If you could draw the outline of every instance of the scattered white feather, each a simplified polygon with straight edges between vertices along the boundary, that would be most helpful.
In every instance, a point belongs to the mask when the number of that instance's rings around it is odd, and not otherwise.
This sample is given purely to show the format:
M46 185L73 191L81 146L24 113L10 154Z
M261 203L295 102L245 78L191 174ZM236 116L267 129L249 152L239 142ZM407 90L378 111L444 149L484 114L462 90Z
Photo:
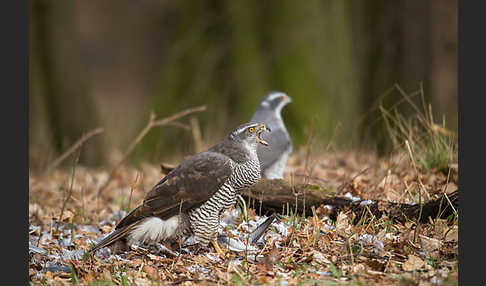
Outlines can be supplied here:
M214 263L222 261L220 260L222 259L218 256L220 255L215 254L217 255L214 255L210 253L206 253L206 257Z
M273 224L278 231L282 236L287 237L288 235L288 229L286 224L282 222L277 223Z
M83 258L84 252L83 250L68 250L62 249L62 259L67 260L80 260Z
M359 201L362 199L358 197L354 197L351 193L347 192L344 196L347 198L351 199L353 202Z
M211 271L211 270L200 266L197 264L193 264L195 265L191 265L188 267L188 271L192 273L210 273Z
M384 248L384 246L383 242L376 237L376 236L368 234L364 234L359 237L359 239L360 241L367 244L373 245L375 248L375 250L379 250Z
M360 202L360 206L363 206L372 204L374 202L371 200L364 200Z
M248 252L256 252L259 250L258 249L251 245L247 245L240 240L234 238L230 238L226 236L222 236L218 237L218 242L227 246L229 250L237 252L240 252L248 250Z
M324 205L324 208L329 210L332 211L333 207L334 206L328 205Z

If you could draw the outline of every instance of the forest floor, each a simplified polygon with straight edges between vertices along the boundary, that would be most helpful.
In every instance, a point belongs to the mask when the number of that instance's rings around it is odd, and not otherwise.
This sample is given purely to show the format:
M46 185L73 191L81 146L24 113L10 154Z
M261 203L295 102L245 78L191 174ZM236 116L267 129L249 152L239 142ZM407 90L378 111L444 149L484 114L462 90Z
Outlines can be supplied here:
M188 247L179 253L160 252L139 246L120 254L112 254L110 248L104 248L93 254L85 253L95 242L113 230L119 220L143 200L144 195L164 176L159 165L143 164L137 167L121 166L99 197L96 193L109 176L110 170L90 169L73 163L71 168L57 169L45 174L31 173L29 177L29 275L31 285L212 285L305 285L309 284L342 285L458 285L458 219L456 214L446 219L429 218L429 224L418 224L413 221L394 221L384 216L378 219L370 215L356 223L352 211L342 211L334 221L325 215L326 206L319 207L312 216L306 218L292 213L274 221L261 239L255 243L247 244L248 234L266 218L265 214L257 214L258 210L249 209L244 213L239 206L224 213L220 228L220 244L226 255L224 259L219 257L212 246L205 252L194 255ZM381 200L413 204L419 204L456 190L458 182L457 164L450 164L446 170L416 168L406 151L382 158L363 152L308 152L302 149L292 155L288 163L285 180L296 183L305 180L335 195L360 200Z

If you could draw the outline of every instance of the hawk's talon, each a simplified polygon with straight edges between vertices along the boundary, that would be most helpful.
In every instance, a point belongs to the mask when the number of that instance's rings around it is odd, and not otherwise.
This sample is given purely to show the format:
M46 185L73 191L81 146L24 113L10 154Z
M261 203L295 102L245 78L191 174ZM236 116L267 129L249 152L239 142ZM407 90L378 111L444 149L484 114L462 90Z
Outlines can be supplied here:
M211 242L215 249L218 254L220 255L221 259L225 260L225 254L220 247L216 240L212 240Z

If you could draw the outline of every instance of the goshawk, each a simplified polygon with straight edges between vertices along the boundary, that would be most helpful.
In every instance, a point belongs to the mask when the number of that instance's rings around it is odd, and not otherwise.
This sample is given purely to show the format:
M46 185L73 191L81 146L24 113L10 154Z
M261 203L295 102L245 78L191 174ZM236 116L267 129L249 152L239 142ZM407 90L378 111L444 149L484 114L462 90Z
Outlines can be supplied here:
M241 190L255 184L260 177L260 166L257 154L257 146L261 144L268 145L261 137L266 128L265 124L257 123L246 123L238 127L227 136L225 140L209 149L188 158L159 181L145 197L143 203L131 212L119 222L114 231L89 251L91 252L109 245L122 238L129 245L136 242L155 243L163 241L174 242L186 234L194 234L194 241L202 246L207 246L209 242L213 243L217 251L222 253L216 241L221 213L235 203L237 195Z
M260 101L255 112L252 117L250 122L262 122L272 131L269 133L264 135L264 139L268 142L269 146L258 146L257 152L261 167L261 177L269 179L282 179L288 158L292 150L292 145L291 140L281 116L281 112L282 108L293 100L283 92L270 92Z

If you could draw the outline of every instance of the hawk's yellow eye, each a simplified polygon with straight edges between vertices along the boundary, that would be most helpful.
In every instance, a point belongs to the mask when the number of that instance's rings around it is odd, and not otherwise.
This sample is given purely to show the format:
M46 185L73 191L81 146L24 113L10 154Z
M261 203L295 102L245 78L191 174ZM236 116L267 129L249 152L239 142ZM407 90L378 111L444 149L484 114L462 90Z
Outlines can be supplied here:
M253 133L254 131L254 129L255 128L251 127L248 129L250 133Z

